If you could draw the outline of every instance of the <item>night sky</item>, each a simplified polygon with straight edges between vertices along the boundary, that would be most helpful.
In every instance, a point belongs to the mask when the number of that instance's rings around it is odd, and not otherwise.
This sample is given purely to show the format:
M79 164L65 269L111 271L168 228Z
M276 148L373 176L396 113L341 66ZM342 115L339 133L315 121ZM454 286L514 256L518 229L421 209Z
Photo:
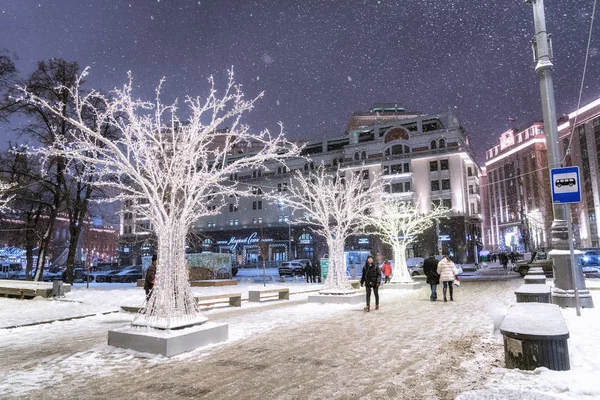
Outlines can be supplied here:
M534 32L532 6L521 0L478 1L472 0L256 0L54 0L0 0L0 48L19 57L16 63L23 77L32 72L37 61L53 57L79 62L82 67L90 66L89 87L107 90L125 83L127 71L132 70L139 97L150 99L161 77L166 77L165 98L168 102L189 95L205 97L208 86L206 79L212 73L221 84L226 82L226 70L232 66L247 95L254 96L264 90L265 96L245 119L255 131L267 128L277 131L277 122L282 121L288 138L311 140L342 136L352 111L366 111L376 102L399 102L409 109L429 113L444 112L450 107L456 109L472 140L478 159L482 162L485 149L496 144L500 133L509 127L508 117L516 118L518 126L541 118L539 86L534 74L530 41ZM576 109L585 57L593 0L545 0L548 31L553 34L556 102L559 116ZM581 104L600 98L600 21L596 21Z

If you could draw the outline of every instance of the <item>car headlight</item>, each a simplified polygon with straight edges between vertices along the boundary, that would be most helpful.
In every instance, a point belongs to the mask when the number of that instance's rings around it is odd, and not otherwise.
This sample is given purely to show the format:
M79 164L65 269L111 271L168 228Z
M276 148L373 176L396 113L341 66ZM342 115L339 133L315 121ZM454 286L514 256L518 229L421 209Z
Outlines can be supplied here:
M582 260L586 262L590 261L590 257L588 256L584 256L583 255Z

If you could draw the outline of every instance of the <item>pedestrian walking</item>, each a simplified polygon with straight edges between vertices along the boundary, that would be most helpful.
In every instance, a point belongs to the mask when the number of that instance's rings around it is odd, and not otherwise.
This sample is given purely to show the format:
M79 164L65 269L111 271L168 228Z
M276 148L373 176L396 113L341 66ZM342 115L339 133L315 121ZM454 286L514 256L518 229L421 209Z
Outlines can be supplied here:
M314 283L321 283L321 279L320 272L321 272L320 268L320 264L316 263L313 265L311 265L313 278L314 279Z
M375 310L379 310L379 298L378 289L381 283L381 273L380 269L374 262L373 256L369 255L365 264L362 270L361 287L364 285L366 288L366 306L363 311L370 312L370 305L371 291L373 291L375 298Z
M433 254L424 261L423 267L423 271L427 278L426 283L430 284L431 292L430 297L430 301L437 301L437 286L440 281L440 276L437 271L438 263Z
M504 270L505 269L506 271L508 263L509 259L507 255L505 253L501 253L499 256L501 264L502 264Z
M309 262L306 262L304 266L304 271L306 278L306 282L309 283L313 283L315 282L313 273L312 268Z
M381 269L384 276L384 284L389 282L390 278L390 277L392 274L392 268L390 263L389 260L386 259L384 263L383 264Z
M444 302L448 301L447 300L447 290L449 286L450 301L454 301L453 296L453 285L455 278L458 274L458 271L454 263L445 254L439 262L436 270L439 275L443 285L443 292Z
M152 289L153 289L155 282L157 266L157 255L152 255L152 262L148 269L146 273L144 284L144 288L146 295L146 301L149 301Z

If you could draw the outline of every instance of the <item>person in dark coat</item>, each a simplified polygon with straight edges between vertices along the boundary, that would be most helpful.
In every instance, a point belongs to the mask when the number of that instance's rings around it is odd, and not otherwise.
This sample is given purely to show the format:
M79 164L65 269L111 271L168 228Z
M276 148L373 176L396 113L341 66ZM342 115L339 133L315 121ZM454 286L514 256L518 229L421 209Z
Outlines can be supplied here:
M369 255L365 264L362 270L361 287L365 284L366 290L366 307L363 309L367 312L371 311L370 310L370 306L371 290L373 291L375 298L375 310L379 310L379 298L378 289L381 283L381 272L379 268L375 263L373 257Z
M437 301L437 286L440 281L440 276L437 272L438 261L436 260L434 255L429 256L424 262L423 267L423 271L427 278L426 283L430 284L431 290L430 301Z
M321 283L321 279L320 272L321 274L320 264L318 263L314 263L316 264L312 265L312 270L313 278L315 283Z
M313 283L315 282L314 277L312 270L312 267L309 262L306 262L304 266L304 271L306 278L306 282L309 283Z
M148 269L146 273L144 284L144 288L146 295L146 301L149 301L151 292L154 286L155 282L157 266L157 256L153 254L152 258L152 262Z
M499 256L500 262L505 270L507 269L508 262L509 260L508 256L504 253L501 253Z

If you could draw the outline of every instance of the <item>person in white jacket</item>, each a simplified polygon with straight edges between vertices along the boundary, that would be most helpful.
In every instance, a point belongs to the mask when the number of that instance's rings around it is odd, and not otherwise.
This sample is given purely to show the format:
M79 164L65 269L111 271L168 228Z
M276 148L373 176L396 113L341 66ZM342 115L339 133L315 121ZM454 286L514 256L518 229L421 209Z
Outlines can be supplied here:
M449 259L447 255L444 255L438 264L437 268L437 272L440 276L440 280L443 285L443 290L444 302L448 301L447 300L447 288L449 287L450 296L450 300L454 302L453 295L453 285L455 278L458 274L458 271L454 263Z

